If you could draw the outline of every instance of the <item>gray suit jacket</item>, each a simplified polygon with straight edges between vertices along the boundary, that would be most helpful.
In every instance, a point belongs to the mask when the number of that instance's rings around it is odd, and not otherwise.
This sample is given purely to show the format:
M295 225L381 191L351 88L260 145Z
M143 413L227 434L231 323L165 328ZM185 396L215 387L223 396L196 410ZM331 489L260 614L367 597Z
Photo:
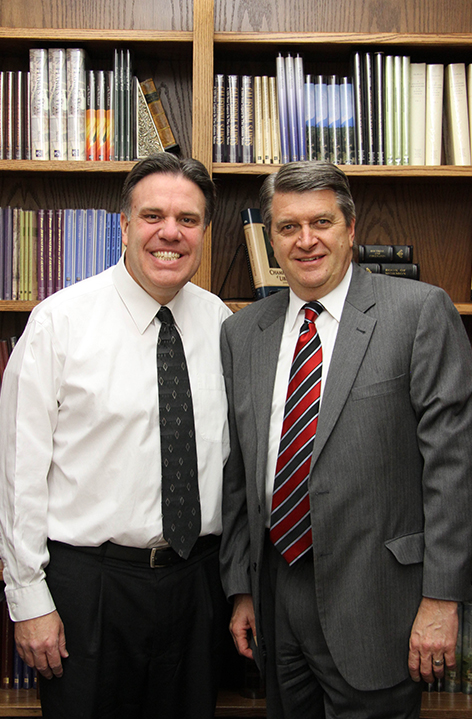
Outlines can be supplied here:
M472 354L462 322L448 296L440 289L423 283L374 275L354 267L323 396L309 482L317 601L326 640L339 671L354 688L368 690L391 686L407 678L408 636L422 596L460 601L471 597L472 515ZM231 454L225 471L223 508L224 524L221 554L222 577L227 596L248 592L253 594L258 625L262 553L266 523L265 479L271 400L289 292L280 292L230 317L223 326L222 355L230 408ZM259 636L259 647L264 647L264 637Z

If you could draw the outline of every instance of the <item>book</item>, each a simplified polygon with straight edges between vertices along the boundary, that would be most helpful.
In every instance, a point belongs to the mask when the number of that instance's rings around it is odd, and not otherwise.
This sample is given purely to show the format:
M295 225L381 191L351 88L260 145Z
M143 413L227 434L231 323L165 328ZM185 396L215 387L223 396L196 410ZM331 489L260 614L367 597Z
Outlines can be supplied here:
M75 211L75 263L74 261L75 274L74 283L79 282L84 278L85 235L85 209L79 209Z
M285 57L285 73L286 93L287 107L288 129L290 161L299 161L298 119L297 114L295 79L295 72L294 59L290 53Z
M86 110L86 84L85 51L80 48L67 48L66 55L67 99L67 126L68 160L86 160L85 126Z
M285 68L285 61L280 52L276 59L277 96L278 98L279 120L280 133L281 155L281 162L284 164L290 161L289 129L288 124L287 92Z
M49 98L49 121L50 143L50 158L56 160L67 160L67 89L66 66L66 52L64 48L48 48L48 76Z
M131 53L127 47L126 49L121 50L122 59L123 91L123 99L122 103L123 109L123 122L122 126L123 134L122 142L123 158L127 162L135 157L135 149L133 146L132 109L133 76L132 72Z
M340 105L341 127L341 163L350 165L355 163L355 138L354 115L352 83L350 77L340 77Z
M97 153L96 100L95 72L92 69L87 72L86 97L86 160L91 161L96 161L97 157Z
M54 262L53 269L54 287L53 292L56 292L64 287L64 228L63 224L64 218L64 212L61 208L54 211Z
M410 66L411 64L409 56L402 56L402 79L401 83L402 99L402 113L401 126L402 148L402 165L410 165Z
M444 128L446 164L453 165L471 165L471 153L468 108L466 71L465 63L452 63L445 66L444 85Z
M30 100L31 96L31 79L30 72L28 71L24 73L24 106L25 110L24 115L24 159L32 159L31 130L31 104Z
M165 151L164 149L150 111L149 106L146 101L141 86L137 77L133 78L135 96L136 94L135 107L136 116L134 122L136 135L135 139L136 151L136 155L138 159L145 158L156 153Z
M165 151L179 153L180 149L170 125L167 114L162 103L159 93L154 82L153 78L149 78L141 82L141 86L155 123L160 139Z
M385 55L384 76L384 131L385 153L385 164L390 165L394 165L394 128L395 124L394 111L394 55Z
M240 112L241 132L241 161L244 163L252 163L254 160L254 100L253 77L249 75L243 75L241 78ZM219 138L221 142L221 125L217 125L220 133ZM224 128L224 119L223 121L223 130Z
M374 115L375 109L374 66L373 53L367 51L363 56L363 84L362 82L364 107L363 111L365 126L365 132L364 136L366 164L371 165L378 164L377 159L378 154L376 144L376 119Z
M36 48L30 48L29 53L30 90L31 124L31 153L32 159L39 160L49 160L49 103L48 80L48 54L46 49Z
M20 220L21 208L14 207L12 211L12 283L11 300L19 300L20 268L20 243L21 239L20 230Z
M356 164L362 165L366 164L365 129L365 125L363 101L363 67L362 56L360 52L354 52L351 57L351 73L353 85L354 102L355 122L356 134L355 132L356 144Z
M239 76L234 74L226 75L226 137L227 161L231 163L239 163L241 159L240 119L240 85Z
M214 78L213 93L213 161L221 163L225 161L225 113L226 109L225 96L225 79L223 74L215 74Z
M115 150L114 146L115 136L115 108L114 101L115 97L114 88L114 75L113 71L106 71L105 74L106 108L106 160L110 161L115 159Z
M385 263L389 262L396 263L409 263L413 261L413 245L370 245L360 244L358 247L358 260L362 263Z
M322 75L317 75L314 79L315 96L316 142L316 159L320 161L329 161L329 139L328 116L328 90L326 78Z
M374 158L375 164L381 165L385 165L385 88L384 84L385 68L385 57L383 52L377 52L373 54L374 77L374 95L373 99L374 121L374 132L375 154Z
M276 76L269 76L269 98L270 112L271 128L272 150L273 163L276 164L280 163L280 134L278 110L277 88L276 83Z
M267 75L262 76L262 130L263 150L263 162L270 165L273 161L272 154L271 122L270 117L269 86L269 79Z
M306 134L305 101L304 84L305 86L303 58L298 53L294 60L294 71L295 93L296 102L297 124L298 146L298 157L301 162L307 159Z
M37 298L40 302L46 298L46 274L45 270L46 258L45 218L45 210L40 208L37 212L37 288Z
M3 217L4 223L3 230L4 256L3 275L4 279L3 286L3 298L6 300L12 300L12 281L13 259L13 212L12 207L8 206L3 209Z
M361 263L360 261L359 266L367 271L372 273L390 275L392 276L418 280L420 279L420 272L419 265L414 263L404 263L406 264L392 262L390 263Z
M0 159L5 159L4 154L4 134L5 130L4 125L4 116L6 108L5 91L5 83L4 72L0 70Z
M241 217L248 251L255 290L256 299L260 299L288 286L288 283L276 260L258 209L254 208L248 208L241 211Z
M341 164L342 160L341 123L341 116L340 93L338 79L337 75L329 75L327 85L328 109L328 130L329 152L329 161L335 164Z
M1 627L2 631L1 642L1 686L3 690L13 689L13 658L14 634L13 623L10 619L6 602L4 599L1 603L1 610L2 618Z
M401 165L403 148L402 140L403 122L403 96L402 85L403 75L402 56L396 55L393 59L393 110L394 132L393 138L394 144L393 151L394 165Z
M254 79L254 160L256 164L262 164L264 160L263 123L263 112L262 89L262 76L255 76Z
M426 111L426 63L410 63L410 165L425 165L425 133Z
M75 221L75 214L73 209L65 209L64 212L64 287L67 287L73 284L74 278L75 248Z
M4 72L5 92L4 125L4 134L3 138L4 152L4 158L10 160L14 158L14 133L15 121L14 117L16 100L15 97L16 88L15 79L15 73L10 71Z
M15 74L15 97L14 120L13 153L13 158L18 160L25 159L25 110L26 104L30 97L25 95L25 73L18 70Z
M469 126L469 134L471 146L471 155L472 153L472 64L467 65L467 86L468 104Z
M444 65L435 63L426 65L426 116L425 139L425 165L432 166L441 164L442 135L443 111Z

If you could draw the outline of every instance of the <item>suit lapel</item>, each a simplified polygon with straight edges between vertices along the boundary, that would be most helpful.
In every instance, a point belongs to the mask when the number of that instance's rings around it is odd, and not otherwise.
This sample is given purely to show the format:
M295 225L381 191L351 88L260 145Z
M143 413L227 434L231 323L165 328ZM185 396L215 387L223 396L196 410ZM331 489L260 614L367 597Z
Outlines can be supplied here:
M376 319L366 315L366 311L375 304L375 297L369 275L354 265L350 287L346 299L340 323L322 401L312 461L313 467L333 429L346 402L368 347L376 323Z
M289 295L288 292L279 292L266 305L266 309L259 319L251 349L251 359L250 366L253 407L256 423L256 444L257 448L256 467L256 479L259 498L263 501L265 494L265 483L267 460L268 444L272 399L280 347Z

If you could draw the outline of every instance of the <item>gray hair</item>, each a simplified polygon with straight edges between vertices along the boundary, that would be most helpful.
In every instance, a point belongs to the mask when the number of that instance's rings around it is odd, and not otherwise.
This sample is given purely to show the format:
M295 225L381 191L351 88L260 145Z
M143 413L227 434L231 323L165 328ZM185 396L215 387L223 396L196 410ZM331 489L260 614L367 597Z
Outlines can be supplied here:
M272 201L275 192L282 193L302 193L310 191L330 189L334 191L338 205L343 214L347 228L356 217L355 205L351 193L348 179L344 172L332 163L315 161L299 161L285 164L278 172L270 175L265 180L260 191L260 203L262 219L269 235L271 230L272 216Z
M205 166L199 161L191 158L181 159L170 153L162 152L142 160L135 165L125 179L121 195L121 210L129 221L131 214L132 197L134 189L139 182L147 176L153 174L164 174L184 177L194 183L203 193L205 200L205 209L204 224L206 228L211 221L214 212L216 201L216 188Z

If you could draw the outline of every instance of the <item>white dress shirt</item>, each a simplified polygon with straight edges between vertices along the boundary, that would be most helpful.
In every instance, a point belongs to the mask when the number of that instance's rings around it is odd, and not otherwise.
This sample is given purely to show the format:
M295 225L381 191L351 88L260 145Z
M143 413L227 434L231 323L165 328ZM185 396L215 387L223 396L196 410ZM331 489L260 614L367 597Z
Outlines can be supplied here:
M156 359L156 346L160 323L155 316L161 306L134 281L125 268L123 257L117 266L55 294L36 307L7 365L0 400L0 466L1 546L7 597L12 618L16 621L46 614L55 609L42 570L48 562L47 538L78 546L97 546L108 540L132 547L150 547L162 544L160 441ZM221 533L221 505L222 471L229 452L226 399L220 359L219 340L221 324L231 313L221 300L189 282L168 305L183 340L193 397L202 519L201 535Z
M272 400L266 478L266 522L269 527L276 466L282 428L284 411L291 366L299 334L305 318L303 307L307 301L300 298L290 289L290 298L286 314L277 367ZM349 287L352 275L352 265L349 265L347 272L338 286L319 301L325 308L316 321L316 326L321 342L323 355L320 406L322 401L323 393L345 300Z

